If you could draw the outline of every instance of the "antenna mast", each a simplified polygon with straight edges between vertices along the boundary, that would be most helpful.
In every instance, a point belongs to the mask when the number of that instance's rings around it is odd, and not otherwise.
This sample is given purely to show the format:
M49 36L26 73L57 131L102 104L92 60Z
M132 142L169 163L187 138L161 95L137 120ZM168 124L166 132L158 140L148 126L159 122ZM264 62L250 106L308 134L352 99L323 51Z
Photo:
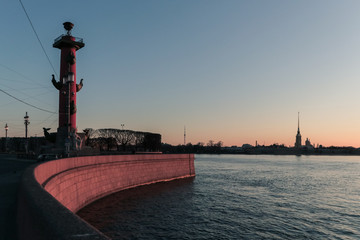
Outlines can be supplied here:
M186 144L186 126L184 126L184 147Z

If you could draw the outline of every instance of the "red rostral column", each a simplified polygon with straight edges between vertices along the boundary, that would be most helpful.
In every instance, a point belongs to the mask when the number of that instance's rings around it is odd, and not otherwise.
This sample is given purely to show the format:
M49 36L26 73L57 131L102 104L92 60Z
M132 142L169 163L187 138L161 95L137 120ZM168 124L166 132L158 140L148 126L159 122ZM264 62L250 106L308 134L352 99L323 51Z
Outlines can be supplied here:
M68 129L67 133L72 132L76 133L76 93L81 89L82 85L82 78L80 84L76 84L76 51L80 49L85 46L82 39L71 36L71 31L74 25L70 22L63 23L65 30L67 30L67 34L62 35L55 40L53 46L55 48L61 49L60 77L59 82L55 81L54 74L52 80L53 84L59 91L59 129L66 128Z

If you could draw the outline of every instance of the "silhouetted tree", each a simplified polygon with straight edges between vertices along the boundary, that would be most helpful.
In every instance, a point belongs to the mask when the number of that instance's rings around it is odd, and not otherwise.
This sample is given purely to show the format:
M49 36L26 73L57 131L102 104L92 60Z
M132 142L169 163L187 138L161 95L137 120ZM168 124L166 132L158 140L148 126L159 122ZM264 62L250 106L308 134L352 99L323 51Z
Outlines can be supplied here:
M161 135L159 134L144 132L138 132L130 130L110 129L112 128L104 129L100 129L96 130L89 128L83 130L87 136L86 145L95 148L99 148L100 150L104 150L106 145L108 151L113 149L115 147L119 150L126 151L128 146L135 150L142 149L146 151L160 151L161 147Z
M115 147L116 147L116 141L115 137L116 133L116 129L97 129L99 137L104 138L107 146L107 150L109 151Z
M140 148L144 148L144 134L140 132L135 132L134 135L135 139L134 141L135 147L135 151L136 151Z
M116 131L114 136L117 142L119 148L121 146L123 151L127 150L126 149L126 146L132 144L132 143L135 144L135 136L134 131L128 130L118 130Z

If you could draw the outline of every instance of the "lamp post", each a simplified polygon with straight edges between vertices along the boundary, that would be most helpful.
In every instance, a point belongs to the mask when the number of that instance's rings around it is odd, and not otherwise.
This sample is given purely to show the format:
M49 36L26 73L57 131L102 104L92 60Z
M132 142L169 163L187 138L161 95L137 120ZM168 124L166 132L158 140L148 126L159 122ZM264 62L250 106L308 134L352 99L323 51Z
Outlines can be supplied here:
M24 117L25 133L25 137L27 140L28 136L28 125L30 124L29 119L28 113L26 111L26 115Z
M122 130L124 130L124 128L125 124L121 124Z
M24 117L25 133L25 146L26 154L28 154L28 125L30 124L29 119L28 113L26 111L26 115Z
M6 136L5 143L5 150L7 153L7 149L8 135L8 126L6 122L5 129Z
M7 122L5 126L6 139L7 139L8 127Z

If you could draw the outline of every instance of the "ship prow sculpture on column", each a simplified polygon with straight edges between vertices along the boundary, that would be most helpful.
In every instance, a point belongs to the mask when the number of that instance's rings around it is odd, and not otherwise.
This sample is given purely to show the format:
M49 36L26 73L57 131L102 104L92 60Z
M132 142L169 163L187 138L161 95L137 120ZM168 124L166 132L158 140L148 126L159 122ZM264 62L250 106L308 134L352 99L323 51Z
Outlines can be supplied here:
M77 106L76 105L76 96L83 86L83 78L78 85L76 82L76 51L85 46L83 39L71 36L71 31L74 26L71 22L65 22L63 24L67 33L60 36L54 41L53 47L61 50L60 71L60 77L59 81L56 80L54 75L52 75L52 84L59 92L59 123L56 136L56 151L60 152L68 156L70 153L80 149L82 140L80 136L82 134L77 134L76 119Z

